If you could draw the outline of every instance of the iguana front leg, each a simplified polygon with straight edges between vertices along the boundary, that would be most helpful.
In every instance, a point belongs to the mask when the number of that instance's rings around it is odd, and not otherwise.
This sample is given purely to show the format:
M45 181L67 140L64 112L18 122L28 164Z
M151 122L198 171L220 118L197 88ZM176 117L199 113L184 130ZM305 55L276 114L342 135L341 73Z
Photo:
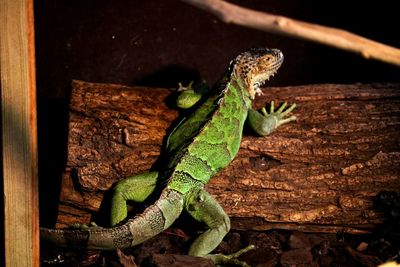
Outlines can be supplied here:
M275 101L271 101L270 112L268 113L265 108L261 108L261 113L251 108L248 113L247 121L250 127L257 133L262 136L268 135L275 129L281 125L296 120L296 116L290 116L289 118L285 118L296 106L296 104L293 104L285 110L288 102L284 102L279 109L275 111L274 102Z
M178 87L177 91L180 92L179 96L178 96L176 101L177 107L184 109L187 109L192 107L201 100L204 96L210 89L206 83L204 82L199 83L195 85L193 85L194 81L191 81L187 86L183 86L182 83L178 83Z
M189 250L189 255L209 258L216 264L232 264L242 266L248 266L246 263L237 259L240 255L254 248L254 246L249 246L235 253L229 255L217 254L208 254L218 246L224 237L230 230L230 219L219 204L212 197L208 192L201 188L198 188L191 191L185 199L185 209L195 219L206 224L210 228L196 238Z

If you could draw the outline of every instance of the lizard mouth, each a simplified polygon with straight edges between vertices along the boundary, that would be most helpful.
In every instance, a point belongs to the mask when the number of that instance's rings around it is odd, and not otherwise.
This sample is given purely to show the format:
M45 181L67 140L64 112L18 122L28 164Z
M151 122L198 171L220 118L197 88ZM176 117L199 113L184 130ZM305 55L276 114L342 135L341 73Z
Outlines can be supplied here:
M253 88L258 89L266 83L270 78L274 76L277 71L278 68L275 69L277 70L270 72L261 74L255 77L253 81Z

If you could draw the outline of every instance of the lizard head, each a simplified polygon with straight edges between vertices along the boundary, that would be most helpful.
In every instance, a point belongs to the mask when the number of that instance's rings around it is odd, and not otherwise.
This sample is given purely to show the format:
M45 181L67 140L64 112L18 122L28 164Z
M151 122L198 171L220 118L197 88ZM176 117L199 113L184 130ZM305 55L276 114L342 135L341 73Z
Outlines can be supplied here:
M277 49L258 48L256 49L251 49L240 54L233 60L232 65L232 75L242 80L249 93L251 98L254 99L255 95L261 93L260 86L264 84L270 77L274 75L283 62L283 55L281 51Z

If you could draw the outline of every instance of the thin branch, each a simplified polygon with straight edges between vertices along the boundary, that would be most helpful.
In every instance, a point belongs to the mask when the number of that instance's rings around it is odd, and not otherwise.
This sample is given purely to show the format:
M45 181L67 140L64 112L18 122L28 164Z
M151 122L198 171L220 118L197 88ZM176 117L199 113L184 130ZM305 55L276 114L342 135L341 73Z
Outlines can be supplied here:
M217 16L223 21L227 23L231 23L261 30L268 32L297 38L311 41L353 52L359 54L368 59L373 59L400 66L400 49L383 44L340 29L323 26L296 20L284 17L252 10L245 8L219 0L182 0L185 2L207 11Z

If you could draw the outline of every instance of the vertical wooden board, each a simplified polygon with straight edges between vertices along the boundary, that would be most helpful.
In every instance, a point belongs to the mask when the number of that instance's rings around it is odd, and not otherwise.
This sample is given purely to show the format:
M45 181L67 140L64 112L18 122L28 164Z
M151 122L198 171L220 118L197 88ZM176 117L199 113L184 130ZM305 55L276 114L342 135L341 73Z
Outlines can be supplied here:
M2 126L2 147L4 199L5 266L39 266L39 243L38 224L37 145L36 106L36 92L34 48L33 0L0 0L0 49Z

